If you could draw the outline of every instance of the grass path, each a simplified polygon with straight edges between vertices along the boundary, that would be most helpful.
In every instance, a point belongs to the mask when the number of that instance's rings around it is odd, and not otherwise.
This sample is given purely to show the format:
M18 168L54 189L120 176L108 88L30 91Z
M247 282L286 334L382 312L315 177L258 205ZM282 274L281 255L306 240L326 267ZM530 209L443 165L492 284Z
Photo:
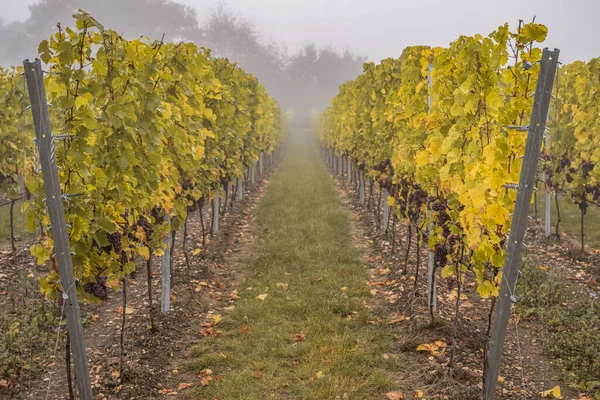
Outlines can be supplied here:
M351 229L349 217L336 191L334 183L319 158L316 148L306 140L296 138L290 147L287 157L280 169L273 177L256 211L257 252L247 261L249 268L241 289L241 297L234 310L225 316L219 327L224 332L221 336L204 340L202 345L192 351L194 358L188 365L196 374L206 368L212 370L213 379L209 385L188 391L190 398L201 399L383 399L386 391L394 389L394 371L398 372L399 362L396 356L383 357L391 341L389 331L380 324L372 324L378 319L366 306L372 300L366 283L367 277L360 251L352 246ZM266 294L263 301L257 297Z

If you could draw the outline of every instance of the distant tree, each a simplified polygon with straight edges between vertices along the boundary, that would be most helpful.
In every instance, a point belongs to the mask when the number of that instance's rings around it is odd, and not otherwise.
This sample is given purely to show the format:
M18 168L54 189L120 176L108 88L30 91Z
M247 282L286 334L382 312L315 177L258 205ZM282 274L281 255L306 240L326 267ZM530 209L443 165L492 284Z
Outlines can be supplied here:
M357 56L348 51L339 53L330 47L319 49L313 44L308 44L300 51L289 59L287 66L287 74L293 94L290 107L296 111L297 118L303 123L309 122L311 110L323 110L338 91L339 85L346 81L353 79L362 72L363 67L366 57Z
M287 91L285 85L286 78L284 72L286 55L285 48L277 43L264 41L261 34L252 23L234 13L223 3L219 3L201 24L200 28L193 38L199 45L212 49L214 55L227 58L232 61L240 63L241 67L254 74L274 97L282 102Z
M309 120L311 110L324 108L337 91L340 84L347 80L352 79L361 72L365 58L354 55L348 51L340 53L328 47L320 49L314 44L307 44L299 53L289 56L284 45L264 40L261 34L252 23L228 9L224 3L219 3L199 25L194 9L169 0L40 0L29 7L31 15L27 20L6 25L0 21L0 63L6 65L20 65L23 59L35 57L39 43L57 29L57 22L65 26L73 23L72 14L79 8L84 9L105 25L129 38L143 36L159 40L164 33L166 41L191 40L203 47L210 48L214 55L228 58L256 76L285 109L293 109L295 114L303 123Z
M26 21L0 26L0 61L4 64L20 64L23 59L35 56L40 41L50 36L57 28L58 22L64 26L73 24L72 15L77 9L81 8L92 14L98 20L127 37L147 36L153 39L160 39L164 33L167 40L175 40L192 36L197 29L195 10L169 0L41 0L29 7L31 16Z

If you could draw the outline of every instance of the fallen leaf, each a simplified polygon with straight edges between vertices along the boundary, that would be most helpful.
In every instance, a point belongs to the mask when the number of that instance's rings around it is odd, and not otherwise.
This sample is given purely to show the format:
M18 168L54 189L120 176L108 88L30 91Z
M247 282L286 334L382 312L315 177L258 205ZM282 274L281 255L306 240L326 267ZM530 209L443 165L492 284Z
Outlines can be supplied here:
M278 287L282 287L281 288L287 291L289 286L288 283L283 283L280 282L276 283L277 288Z
M316 379L320 379L324 377L324 373L322 371L318 371L315 375Z
M194 386L193 384L187 383L180 383L177 390L180 391L186 390Z
M549 390L544 391L540 392L541 397L546 398L551 398L562 399L561 390L560 386L555 386L555 387Z
M97 321L99 320L99 316L98 314L94 314L91 316L91 320L93 321Z
M238 328L240 332L241 332L245 334L250 334L251 332L250 328L247 325L243 324Z
M126 307L125 310L125 314L128 315L132 314L134 312L134 308L132 307ZM123 311L123 307L121 306L120 306L115 310L117 314L122 315Z
M414 393L414 397L417 398L422 398L424 394L423 390L416 390Z
M252 375L253 377L257 379L261 379L263 378L263 374L261 372L257 371L255 371Z
M434 356L438 356L444 354L448 345L444 342L439 340L428 344L422 344L418 346L416 350L419 351L426 351L430 353L430 354Z
M261 294L257 296L257 300L258 299L262 301L264 301L268 295L269 294Z
M586 283L586 285L591 286L596 286L597 284L597 283L594 279L590 279L584 283Z
M390 392L386 393L386 395L387 399L392 400L403 400L404 398L404 394L398 391L394 391L396 392Z
M210 376L209 376L202 378L200 381L201 385L204 386L204 387L209 385L213 378Z
M405 316L401 316L399 317L394 319L389 322L391 324L395 324L406 320L406 317Z
M305 341L306 339L306 333L304 332L300 332L302 333L295 334L293 338L294 342L298 342Z

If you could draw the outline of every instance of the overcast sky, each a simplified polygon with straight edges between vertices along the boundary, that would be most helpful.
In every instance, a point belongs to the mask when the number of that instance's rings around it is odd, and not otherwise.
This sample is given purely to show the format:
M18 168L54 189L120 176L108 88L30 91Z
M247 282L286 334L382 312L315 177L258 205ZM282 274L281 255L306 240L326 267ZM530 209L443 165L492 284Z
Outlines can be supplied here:
M367 0L227 0L227 5L244 17L253 21L267 39L285 43L292 52L311 41L321 45L331 44L339 50L349 49L376 61L382 58L399 56L405 46L418 44L445 45L461 34L488 33L504 22L515 24L518 19L530 20L533 15L537 15L537 21L549 26L549 35L545 45L551 48L560 48L562 62L570 62L577 59L587 60L600 55L600 0ZM37 0L0 0L0 17L6 22L25 19L28 15L27 5ZM177 0L196 9L200 20L215 5L215 0Z

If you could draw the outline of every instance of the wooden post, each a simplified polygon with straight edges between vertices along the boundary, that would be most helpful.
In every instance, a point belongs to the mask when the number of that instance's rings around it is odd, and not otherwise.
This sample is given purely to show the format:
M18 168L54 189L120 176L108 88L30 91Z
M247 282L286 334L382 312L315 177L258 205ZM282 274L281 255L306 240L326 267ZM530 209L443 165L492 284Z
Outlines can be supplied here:
M528 133L515 206L504 266L491 338L488 344L484 369L484 384L482 398L486 400L494 399L495 392L509 318L511 313L511 305L517 301L515 292L523 242L527 225L531 198L534 188L542 141L544 136L546 123L559 54L558 48L552 51L544 48L542 56L535 96Z
M80 398L84 400L92 400L92 394L84 336L81 320L69 240L64 212L63 197L61 190L54 148L54 141L48 109L42 66L40 60L36 58L35 62L24 61L24 69L31 106L38 150L46 197L46 206L49 212L55 249L55 254L61 285L68 330L77 386Z

